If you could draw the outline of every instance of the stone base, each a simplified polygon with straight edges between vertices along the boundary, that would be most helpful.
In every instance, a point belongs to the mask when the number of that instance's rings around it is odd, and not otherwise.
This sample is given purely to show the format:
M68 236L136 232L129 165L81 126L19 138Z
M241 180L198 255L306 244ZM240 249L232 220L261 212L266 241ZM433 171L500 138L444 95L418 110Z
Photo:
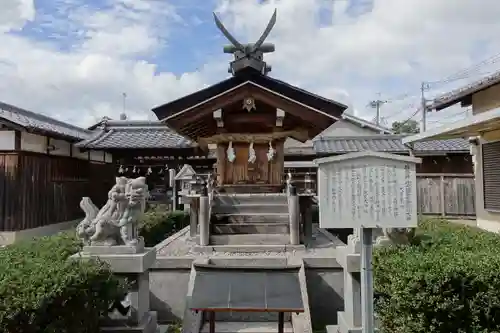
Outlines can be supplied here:
M108 326L101 326L100 331L104 333L152 333L156 333L158 325L157 324L157 315L155 311L151 311L147 314L146 314L140 324L136 326L131 325L124 322L117 322L116 325Z
M70 257L73 259L93 259L97 258L102 261L106 262L110 267L111 271L115 273L142 273L147 271L156 261L156 250L153 248L144 248L143 253L123 254L118 253L102 254L98 254L83 252L78 253ZM113 246L109 248L114 248L117 246Z
M115 245L111 246L107 245L90 245L84 246L82 252L87 253L91 255L102 255L115 254L113 255L120 254L118 255L125 254L134 254L141 253L145 251L145 247L143 238L139 238L137 244L133 245Z
M305 251L305 245L268 245L262 244L264 245L213 245L203 246L197 245L193 247L193 252L200 253L225 252L246 253L274 252L299 251Z
M340 310L337 314L338 322L337 329L338 327L338 333L362 333L362 327L360 326L353 326L349 325L345 317L345 313L341 311Z

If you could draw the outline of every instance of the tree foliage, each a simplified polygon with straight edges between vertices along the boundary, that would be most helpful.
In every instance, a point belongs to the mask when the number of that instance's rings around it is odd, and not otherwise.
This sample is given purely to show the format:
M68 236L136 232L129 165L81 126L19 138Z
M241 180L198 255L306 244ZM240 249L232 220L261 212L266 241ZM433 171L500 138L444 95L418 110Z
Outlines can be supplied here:
M382 332L401 333L417 333L482 332L500 332L500 256L500 239L498 235L470 227L454 225L449 223L432 221L422 224L423 233L417 234L419 241L411 246L390 247L376 250L374 259L376 310Z
M167 211L160 206L158 209L153 209L145 213L141 219L139 227L139 233L144 239L146 246L151 247L156 245L171 235L189 225L189 215L182 211L177 211L171 212Z
M80 250L80 244L74 235L62 234L56 236L46 237L9 246L0 251L0 333L51 333L56 332L93 333L99 331L99 317L106 313L111 302L124 296L126 289L126 281L116 278L103 263L95 261L72 260L67 257Z
M116 277L103 262L92 260L87 261L68 259L71 255L80 251L82 245L73 232L69 232L18 243L0 250L0 333L53 333L57 332L88 333L99 332L99 318L107 312L111 303L125 295L128 286L125 280ZM139 223L139 234L144 237L146 246L153 246L190 223L189 216L183 212L169 212L160 209L147 212Z
M406 121L401 121L403 122L396 121L392 123L392 131L397 134L415 134L420 132L419 123L415 120L408 120Z

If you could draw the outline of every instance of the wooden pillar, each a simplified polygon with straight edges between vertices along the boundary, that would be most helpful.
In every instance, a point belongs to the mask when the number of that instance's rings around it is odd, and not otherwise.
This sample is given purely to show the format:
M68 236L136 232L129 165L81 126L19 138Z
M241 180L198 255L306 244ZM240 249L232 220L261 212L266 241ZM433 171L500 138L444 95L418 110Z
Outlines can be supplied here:
M215 311L210 311L209 314L209 332L211 333L215 333Z
M308 244L311 241L312 237L312 197L306 196L301 198L300 205L302 225L303 233L304 243Z
M278 315L278 333L284 333L284 312L279 312Z
M198 233L198 225L199 213L198 215L199 209L199 202L198 198L191 198L190 203L190 213L189 211L190 217L190 235L191 237L195 237Z
M216 155L217 159L216 166L217 164L216 170L217 168L217 176L216 174L217 183L219 186L224 184L225 182L226 166L226 152L227 146L226 144L218 143L217 146L217 153Z

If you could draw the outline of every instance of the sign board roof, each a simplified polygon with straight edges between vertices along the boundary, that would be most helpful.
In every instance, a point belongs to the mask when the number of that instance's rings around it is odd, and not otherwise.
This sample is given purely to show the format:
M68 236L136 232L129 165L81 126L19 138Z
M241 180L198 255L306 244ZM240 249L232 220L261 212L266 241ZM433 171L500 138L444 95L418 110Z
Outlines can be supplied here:
M266 312L304 312L304 308L298 274L300 268L280 268L276 269L265 267L260 268L244 267L216 267L208 265L196 265L196 274L190 306L191 310L225 311Z
M175 180L191 180L196 173L194 169L188 164L184 164L180 171L179 171L175 177Z
M417 225L416 180L415 164L421 162L419 158L382 153L378 152L364 151L365 152L354 153L314 160L318 166L318 195L320 214L320 228L398 228L413 227Z

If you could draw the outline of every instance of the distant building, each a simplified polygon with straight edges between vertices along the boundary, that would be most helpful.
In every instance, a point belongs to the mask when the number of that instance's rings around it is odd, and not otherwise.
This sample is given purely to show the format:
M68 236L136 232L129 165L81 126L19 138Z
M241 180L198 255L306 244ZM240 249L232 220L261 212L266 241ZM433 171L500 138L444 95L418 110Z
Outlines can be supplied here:
M468 139L470 143L470 150L473 157L474 166L475 182L477 226L495 232L500 232L500 188L499 184L500 178L500 72L499 72L435 99L432 109L439 111L456 104L460 103L462 107L472 106L473 116L468 118L403 139L403 142L417 145L424 141L457 138Z

